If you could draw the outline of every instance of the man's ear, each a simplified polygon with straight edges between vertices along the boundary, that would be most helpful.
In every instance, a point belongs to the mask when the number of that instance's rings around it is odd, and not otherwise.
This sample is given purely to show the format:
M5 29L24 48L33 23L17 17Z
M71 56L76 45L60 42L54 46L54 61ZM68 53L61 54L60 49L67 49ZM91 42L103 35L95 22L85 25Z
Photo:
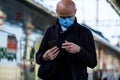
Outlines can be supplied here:
M58 10L56 8L56 13L58 16Z
M75 9L75 13L77 10L78 9Z
M56 8L56 13L58 17L60 16L57 9Z
M77 10L78 9L75 9L75 15Z
M56 13L58 13L57 9L56 8Z

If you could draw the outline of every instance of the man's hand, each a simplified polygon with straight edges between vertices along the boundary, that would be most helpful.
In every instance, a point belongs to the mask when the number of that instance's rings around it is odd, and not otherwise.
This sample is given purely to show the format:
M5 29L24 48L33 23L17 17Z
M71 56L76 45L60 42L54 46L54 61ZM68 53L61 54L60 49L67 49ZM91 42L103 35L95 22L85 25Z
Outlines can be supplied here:
M57 56L59 52L59 48L56 46L52 48L47 50L43 55L42 57L44 61L50 60L54 60Z
M80 50L81 49L80 46L76 45L76 44L71 42L65 41L66 42L62 44L62 48L69 52L70 53L78 53Z

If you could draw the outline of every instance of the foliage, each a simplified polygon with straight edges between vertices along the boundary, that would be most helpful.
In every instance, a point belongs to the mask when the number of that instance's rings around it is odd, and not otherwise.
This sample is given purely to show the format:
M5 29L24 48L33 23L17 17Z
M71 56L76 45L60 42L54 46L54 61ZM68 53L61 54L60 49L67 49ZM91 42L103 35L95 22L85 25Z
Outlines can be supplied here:
M6 48L0 48L0 61L2 58L6 58L7 60L11 60L16 59L16 53L7 53Z

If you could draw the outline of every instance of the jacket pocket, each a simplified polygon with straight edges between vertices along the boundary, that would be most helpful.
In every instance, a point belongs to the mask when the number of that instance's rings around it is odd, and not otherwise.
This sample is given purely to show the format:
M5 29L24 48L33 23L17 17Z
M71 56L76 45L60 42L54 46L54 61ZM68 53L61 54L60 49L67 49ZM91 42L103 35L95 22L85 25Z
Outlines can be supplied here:
M44 79L48 79L54 75L56 67L56 64L53 62L48 62L44 65L41 65L38 70L38 77Z

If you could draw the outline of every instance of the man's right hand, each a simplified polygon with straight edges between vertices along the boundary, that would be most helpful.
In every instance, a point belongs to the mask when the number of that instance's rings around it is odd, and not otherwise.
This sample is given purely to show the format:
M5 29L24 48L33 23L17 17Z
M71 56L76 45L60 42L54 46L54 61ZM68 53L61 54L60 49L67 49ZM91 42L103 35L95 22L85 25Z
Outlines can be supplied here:
M47 50L43 55L42 57L44 61L50 60L54 60L57 56L59 52L59 48L56 46L52 48Z

